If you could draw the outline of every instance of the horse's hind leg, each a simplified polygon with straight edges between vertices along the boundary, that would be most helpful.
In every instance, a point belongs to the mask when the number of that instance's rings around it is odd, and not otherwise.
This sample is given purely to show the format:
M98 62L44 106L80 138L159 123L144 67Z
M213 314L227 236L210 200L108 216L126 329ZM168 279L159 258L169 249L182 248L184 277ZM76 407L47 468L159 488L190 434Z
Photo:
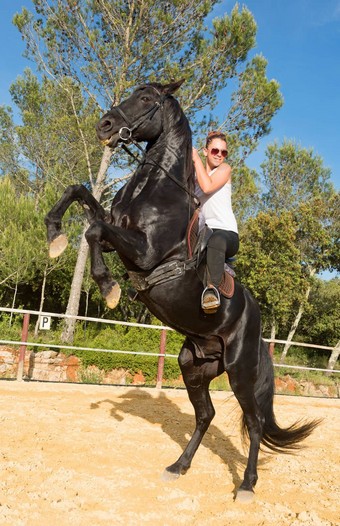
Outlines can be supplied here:
M105 220L106 212L89 191L82 185L70 185L65 191L62 197L45 217L45 223L47 227L47 236L50 247L50 256L53 258L58 257L65 249L67 245L67 240L66 235L61 232L61 224L63 216L70 205L75 201L79 202L82 207L89 222L91 223L98 220Z
M163 480L178 478L181 474L185 474L190 467L194 455L215 414L209 391L209 385L211 380L219 375L223 372L223 365L219 360L211 361L198 360L195 356L193 345L189 340L186 340L179 356L179 363L190 400L194 407L196 420L196 427L191 439L183 453L175 463L165 469L163 476Z
M243 482L237 492L236 500L247 501L252 500L254 493L253 489L258 479L257 470L258 455L264 422L264 418L259 408L255 398L254 385L255 381L251 366L248 368L244 364L238 363L234 363L232 367L228 371L229 379L231 387L243 411L245 421L249 436L250 442L249 454Z

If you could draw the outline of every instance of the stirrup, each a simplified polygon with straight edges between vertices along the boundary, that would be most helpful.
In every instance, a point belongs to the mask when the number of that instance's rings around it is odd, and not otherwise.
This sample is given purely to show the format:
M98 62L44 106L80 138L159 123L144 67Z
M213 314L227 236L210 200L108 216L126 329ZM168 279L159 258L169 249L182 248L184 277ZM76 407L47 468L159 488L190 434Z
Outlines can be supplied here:
M211 285L205 288L202 294L201 299L201 306L203 310L206 314L211 314L215 313L220 305L220 295L218 290L215 286Z

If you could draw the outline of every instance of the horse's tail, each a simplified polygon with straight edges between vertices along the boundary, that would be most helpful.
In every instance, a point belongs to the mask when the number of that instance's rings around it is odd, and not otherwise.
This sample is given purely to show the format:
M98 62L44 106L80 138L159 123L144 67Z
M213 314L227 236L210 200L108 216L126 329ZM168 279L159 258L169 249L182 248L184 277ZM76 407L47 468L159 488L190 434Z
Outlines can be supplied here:
M300 442L307 438L319 424L321 420L305 421L298 421L286 428L280 428L276 421L273 409L274 385L274 371L271 357L269 353L268 345L261 339L259 371L259 376L255 384L255 398L264 418L263 428L263 432L261 441L263 445L276 452L287 452L301 448ZM243 436L247 436L247 431L244 418L243 416L242 425Z

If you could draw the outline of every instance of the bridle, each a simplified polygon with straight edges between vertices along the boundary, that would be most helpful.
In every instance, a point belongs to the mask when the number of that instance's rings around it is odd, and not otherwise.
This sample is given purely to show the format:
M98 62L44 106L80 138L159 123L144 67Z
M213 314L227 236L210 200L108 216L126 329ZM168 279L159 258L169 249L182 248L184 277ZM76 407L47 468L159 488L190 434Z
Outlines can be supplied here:
M147 117L151 121L158 109L163 109L164 102L168 95L163 95L153 86L147 86L153 89L160 97L160 101L156 101L153 106L148 109L141 114L137 119L137 121L133 124L129 119L124 112L119 106L115 106L114 108L120 115L123 119L127 125L120 128L118 133L120 138L123 142L131 141L136 145L144 152L138 143L134 139L132 133L137 129L144 123Z
M121 116L127 125L120 128L118 133L122 143L122 148L140 164L143 162L138 159L129 149L126 144L128 142L132 142L143 154L143 158L145 155L145 151L133 137L133 132L143 124L147 118L151 121L156 112L160 109L163 109L164 102L169 95L163 95L153 86L148 85L147 87L154 89L160 97L160 101L156 101L153 106L142 113L137 119L135 123L131 122L124 112L119 106L115 106L114 108ZM185 191L194 201L197 208L200 204L198 198L189 190L186 187L182 182L178 180L158 163L158 162L152 159L151 163L160 168L165 174Z

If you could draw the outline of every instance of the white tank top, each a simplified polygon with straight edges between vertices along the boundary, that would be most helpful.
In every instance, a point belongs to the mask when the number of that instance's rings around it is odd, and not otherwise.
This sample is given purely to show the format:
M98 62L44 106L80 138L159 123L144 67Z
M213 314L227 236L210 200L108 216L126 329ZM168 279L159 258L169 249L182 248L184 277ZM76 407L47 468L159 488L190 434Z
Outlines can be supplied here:
M196 184L195 193L201 202L200 213L200 226L205 223L212 229L220 229L232 231L238 233L237 223L232 209L231 194L231 184L227 183L214 193L208 194L203 193L197 182ZM207 175L211 176L214 172L216 168Z

